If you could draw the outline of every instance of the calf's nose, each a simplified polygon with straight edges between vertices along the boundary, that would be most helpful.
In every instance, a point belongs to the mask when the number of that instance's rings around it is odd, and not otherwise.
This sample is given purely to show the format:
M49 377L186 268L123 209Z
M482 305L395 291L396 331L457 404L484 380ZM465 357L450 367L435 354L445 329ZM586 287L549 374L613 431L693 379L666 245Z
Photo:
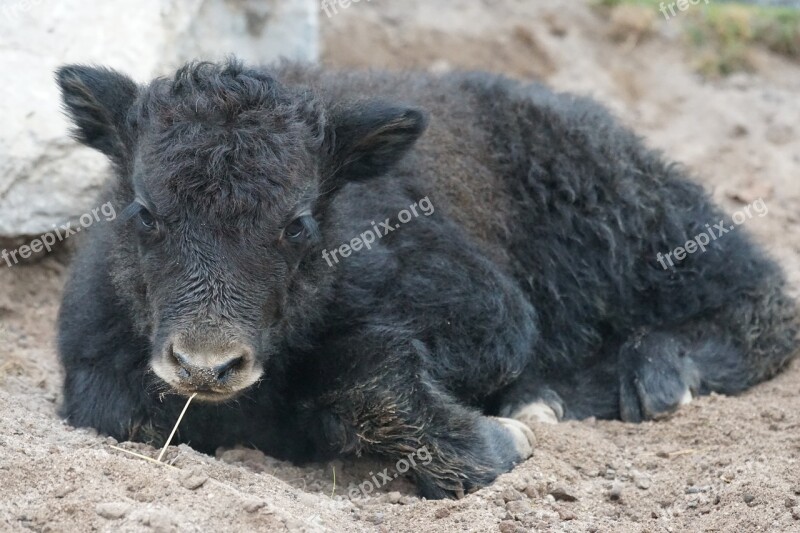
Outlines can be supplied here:
M235 375L246 367L249 356L244 350L238 355L229 353L225 355L214 357L212 361L207 357L199 357L195 355L180 351L172 347L170 353L176 368L176 375L185 385L198 390L204 390L228 385Z

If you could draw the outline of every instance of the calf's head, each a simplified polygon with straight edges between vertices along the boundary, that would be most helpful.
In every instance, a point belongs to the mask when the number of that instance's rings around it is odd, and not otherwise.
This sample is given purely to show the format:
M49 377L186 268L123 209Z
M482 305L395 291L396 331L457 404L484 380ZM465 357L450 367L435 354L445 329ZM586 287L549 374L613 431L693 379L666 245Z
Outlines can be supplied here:
M117 284L130 288L131 303L151 340L150 366L157 376L180 394L198 393L198 398L216 402L229 399L259 380L269 358L280 357L280 348L311 308L324 269L319 251L325 229L325 206L347 180L365 180L385 172L408 151L425 128L425 117L415 109L374 101L344 103L325 101L307 87L285 85L266 72L251 70L232 60L222 64L192 63L180 69L173 77L156 79L144 87L110 69L71 65L58 69L57 80L78 141L107 155L116 170L111 199L123 213L114 223L112 275Z

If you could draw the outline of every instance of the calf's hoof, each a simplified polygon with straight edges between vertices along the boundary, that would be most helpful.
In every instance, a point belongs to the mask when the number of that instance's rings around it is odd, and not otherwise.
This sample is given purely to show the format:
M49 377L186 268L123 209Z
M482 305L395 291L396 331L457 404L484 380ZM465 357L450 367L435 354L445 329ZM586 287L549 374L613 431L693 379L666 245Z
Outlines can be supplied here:
M464 449L463 453L448 457L438 457L433 453L435 462L416 472L417 485L421 495L429 499L453 498L458 499L493 482L498 475L505 473L532 455L535 442L534 433L528 426L517 420L495 417L481 417L475 437L470 446ZM437 460L447 459L446 463Z
M494 419L504 426L508 430L511 435L514 447L519 458L518 461L523 461L532 456L535 443L535 435L529 426L519 420L510 418L501 418L499 417Z
M523 406L517 409L510 414L510 418L517 420L529 426L534 426L539 423L552 424L557 424L563 416L563 412L559 406L554 407L550 404L543 401L536 401Z

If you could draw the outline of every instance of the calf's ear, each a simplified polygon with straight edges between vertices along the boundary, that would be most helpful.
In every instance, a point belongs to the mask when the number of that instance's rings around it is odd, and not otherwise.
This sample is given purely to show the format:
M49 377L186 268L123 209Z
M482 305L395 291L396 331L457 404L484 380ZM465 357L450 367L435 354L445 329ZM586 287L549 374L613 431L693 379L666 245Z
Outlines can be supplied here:
M331 158L332 179L336 182L365 179L383 174L401 159L411 148L427 127L427 118L423 112L417 109L379 102L369 102L345 109L336 111L332 115L327 128L326 141L327 149Z
M137 85L128 77L111 69L78 65L66 65L56 70L56 79L61 90L64 107L74 123L73 136L80 142L105 154L117 165L124 166L129 156L129 134L126 122L126 116L136 98L138 91Z

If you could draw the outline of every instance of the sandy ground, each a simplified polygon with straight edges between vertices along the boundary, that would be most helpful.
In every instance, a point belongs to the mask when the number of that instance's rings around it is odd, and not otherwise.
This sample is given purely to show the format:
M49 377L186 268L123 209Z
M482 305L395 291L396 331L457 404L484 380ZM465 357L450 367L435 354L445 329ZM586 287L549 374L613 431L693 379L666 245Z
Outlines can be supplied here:
M54 349L54 321L69 254L64 250L31 265L0 269L0 530L5 531L474 531L633 531L800 531L800 362L778 378L736 398L714 396L698 399L668 420L637 425L592 420L534 427L538 442L534 457L489 487L456 502L419 500L408 482L399 478L365 498L349 499L348 488L389 465L342 461L300 469L251 450L220 451L214 459L182 446L168 451L169 467L154 465L112 449L114 442L91 431L71 429L56 417L61 377ZM688 166L731 213L762 197L770 211L743 223L784 265L796 291L800 286L800 138L800 67L771 55L757 53L758 71L709 83L692 74L693 57L682 44L677 22L657 21L654 33L642 36L621 14L610 18L577 2L375 0L356 4L323 21L327 65L360 66L487 69L517 77L540 77L558 89L595 95L654 145ZM122 446L154 457L156 451L144 445L126 443Z

